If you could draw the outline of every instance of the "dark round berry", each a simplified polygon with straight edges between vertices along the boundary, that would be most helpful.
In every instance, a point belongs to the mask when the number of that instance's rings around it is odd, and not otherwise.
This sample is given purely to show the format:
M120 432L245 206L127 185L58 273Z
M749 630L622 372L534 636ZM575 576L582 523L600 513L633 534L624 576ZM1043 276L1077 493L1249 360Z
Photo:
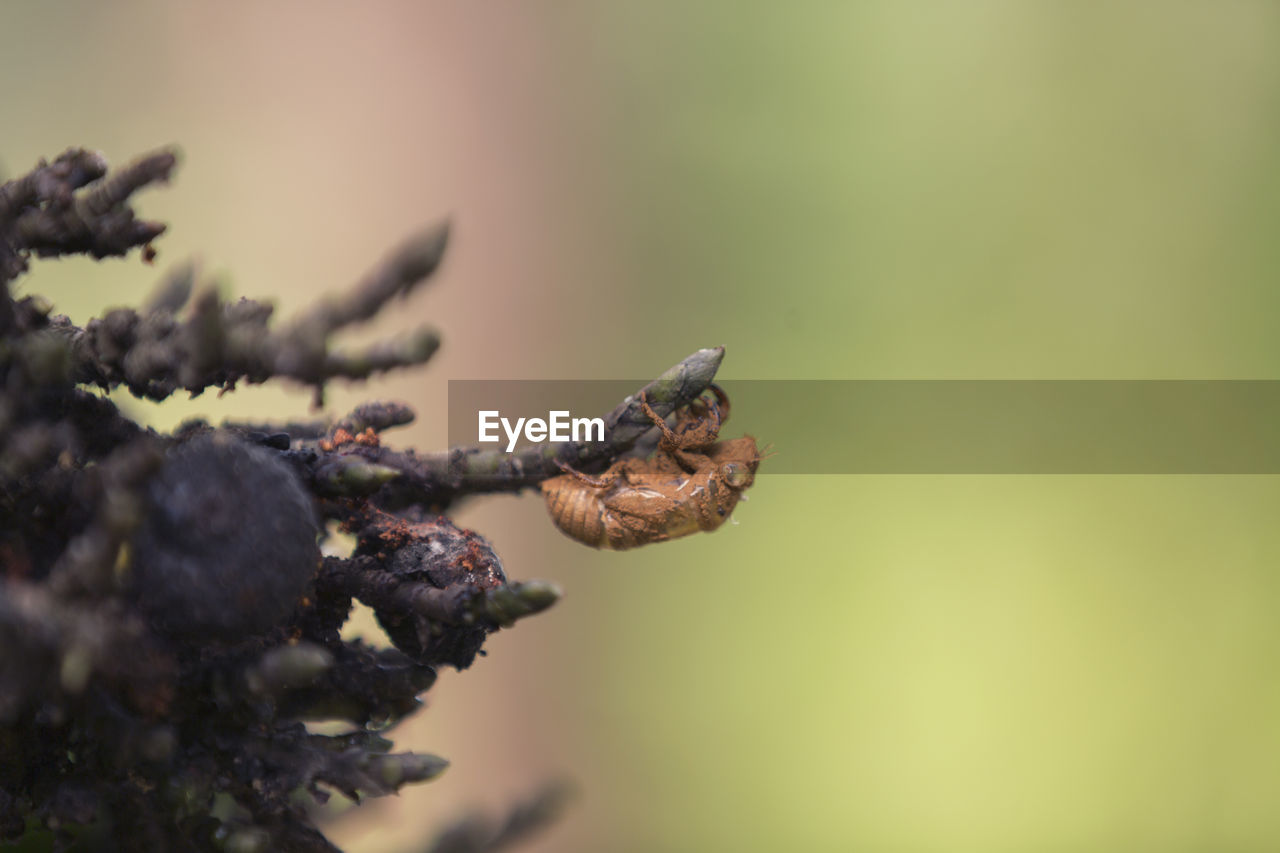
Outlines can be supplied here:
M158 629L173 636L229 638L260 633L287 620L315 574L320 560L313 502L290 467L269 450L245 443L225 433L213 433L194 438L169 452L165 465L149 486L145 519L135 537L132 586L134 600Z

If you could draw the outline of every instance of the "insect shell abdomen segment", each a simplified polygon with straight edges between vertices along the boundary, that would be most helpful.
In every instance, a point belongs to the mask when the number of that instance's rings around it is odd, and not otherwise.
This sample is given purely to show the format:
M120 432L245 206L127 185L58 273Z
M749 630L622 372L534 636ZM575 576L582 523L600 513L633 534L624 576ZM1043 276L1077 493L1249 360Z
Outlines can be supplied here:
M563 533L576 540L596 548L608 548L610 545L605 534L604 509L595 489L588 488L570 476L565 475L545 480L541 486L549 513L554 523Z

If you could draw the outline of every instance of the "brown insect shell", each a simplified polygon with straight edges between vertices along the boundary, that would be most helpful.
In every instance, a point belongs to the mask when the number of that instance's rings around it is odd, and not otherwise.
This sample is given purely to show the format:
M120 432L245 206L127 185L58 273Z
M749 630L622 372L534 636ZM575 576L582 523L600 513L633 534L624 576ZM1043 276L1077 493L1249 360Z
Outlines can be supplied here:
M700 461L693 474L686 472L670 455L660 452L646 460L620 460L599 478L609 482L604 487L593 486L569 474L543 481L542 488L552 520L561 531L579 541L597 548L620 550L718 528L729 517L745 489L752 485L760 457L754 438L749 436L715 443L702 452L684 454Z

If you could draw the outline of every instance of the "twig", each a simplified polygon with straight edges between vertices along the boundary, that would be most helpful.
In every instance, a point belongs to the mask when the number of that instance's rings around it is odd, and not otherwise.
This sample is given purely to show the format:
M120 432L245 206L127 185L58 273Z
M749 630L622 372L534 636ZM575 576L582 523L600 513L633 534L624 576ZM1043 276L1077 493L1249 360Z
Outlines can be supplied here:
M249 437L260 438L271 438L283 434L285 439L279 449L287 449L291 441L317 440L334 434L341 430L353 436L368 430L378 433L414 422L415 414L407 404L392 401L376 401L360 405L341 418L279 423L244 421L223 421L221 427ZM208 425L200 420L195 424L202 428Z
M207 288L197 295L184 321L174 318L173 306L185 303L185 279L179 274L153 298L147 310L117 309L79 329L65 317L54 317L50 326L70 344L73 381L110 388L123 384L138 396L160 400L182 388L196 395L209 387L231 388L242 378L254 383L283 375L316 387L318 402L326 381L335 378L363 379L372 373L425 363L440 345L436 332L426 329L352 353L329 350L329 337L341 328L366 320L395 296L407 294L436 270L447 240L447 224L411 238L347 295L319 304L279 330L268 329L272 306L250 300L222 304L215 289ZM102 191L109 199L136 182L136 178Z
M53 200L104 176L108 167L105 157L99 152L72 148L60 155L51 163L41 160L35 169L23 176L0 185L0 221L10 219L24 208L35 204L40 200Z
M40 187L45 181L38 179L17 191L7 207L9 215L13 215L15 202L32 201L32 189L37 189L35 199L44 202L43 206L27 210L14 221L11 245L18 250L28 249L45 256L84 252L99 258L124 254L130 249L150 242L166 230L164 224L136 219L134 212L125 203L134 192L152 183L167 181L178 160L172 151L161 151L143 157L102 180L89 183L83 192L73 195L69 192L96 171L97 163L74 157L56 162L63 184ZM48 195L40 198L41 188Z
M426 850L426 853L492 853L523 841L557 819L572 794L571 787L564 783L553 783L545 787L530 798L514 807L501 822L476 814L458 822L441 833Z
M445 452L420 455L412 451L397 451L382 447L354 446L344 452L360 456L371 463L400 472L400 476L386 486L379 496L380 503L394 508L414 504L442 507L461 495L523 490L561 473L557 460L584 471L599 470L631 449L642 436L653 428L653 423L641 408L638 392L628 397L605 418L605 439L601 442L560 442L529 446L509 454L489 446L456 447ZM641 389L652 408L663 418L696 399L712 382L725 353L723 347L698 350Z
M28 174L0 186L0 284L9 282L27 269L26 253L33 251L42 256L87 253L99 258L125 254L129 249L148 243L164 231L164 224L139 220L126 202L134 192L150 183L167 180L177 162L175 154L169 150L152 153L106 178L107 162L100 153L83 149L69 149L49 164L43 160ZM0 325L9 318L11 298L6 287L0 294Z

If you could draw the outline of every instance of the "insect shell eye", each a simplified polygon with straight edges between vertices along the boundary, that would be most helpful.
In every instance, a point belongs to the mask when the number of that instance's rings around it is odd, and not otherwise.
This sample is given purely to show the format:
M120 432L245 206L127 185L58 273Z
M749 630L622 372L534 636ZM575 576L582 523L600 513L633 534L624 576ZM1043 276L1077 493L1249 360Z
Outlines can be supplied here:
M750 479L750 472L748 468L740 463L736 462L729 462L722 466L721 472L726 484L733 488L741 488L747 485Z

